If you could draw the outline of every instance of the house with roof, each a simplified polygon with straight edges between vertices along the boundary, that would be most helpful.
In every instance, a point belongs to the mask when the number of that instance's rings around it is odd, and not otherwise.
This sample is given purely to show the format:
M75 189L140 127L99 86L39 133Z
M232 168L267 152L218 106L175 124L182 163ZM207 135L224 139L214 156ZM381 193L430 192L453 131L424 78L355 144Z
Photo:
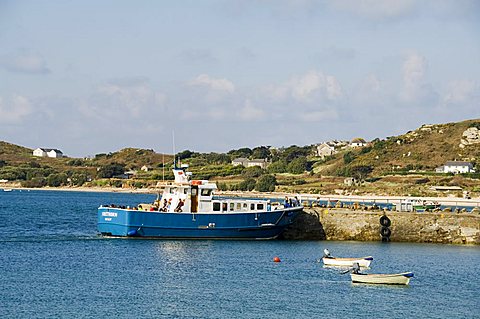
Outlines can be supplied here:
M314 151L315 155L322 158L323 159L328 156L334 155L335 154L341 149L345 148L350 143L346 141L331 140L333 141L331 141L325 142L317 145Z
M257 166L263 169L266 169L268 162L268 160L266 159L252 159L247 162L247 167L250 167Z
M141 168L142 171L147 172L152 170L153 168L152 166L148 165L143 165Z
M232 163L233 166L237 166L241 165L245 167L247 166L247 162L250 161L246 158L237 158L233 160Z
M350 143L350 145L352 148L363 147L367 145L367 142L362 138L354 138Z
M241 165L245 167L249 167L258 166L264 169L266 168L268 164L268 160L266 159L254 159L250 160L246 158L237 158L232 161L232 165L234 166L238 166Z
M63 157L63 153L60 150L56 149L42 148L38 148L33 151L33 156L42 157L61 158Z
M472 163L471 162L461 161L447 161L443 167L443 173L452 173L456 174L463 173L473 173L476 171L475 170ZM435 171L439 171L438 169Z

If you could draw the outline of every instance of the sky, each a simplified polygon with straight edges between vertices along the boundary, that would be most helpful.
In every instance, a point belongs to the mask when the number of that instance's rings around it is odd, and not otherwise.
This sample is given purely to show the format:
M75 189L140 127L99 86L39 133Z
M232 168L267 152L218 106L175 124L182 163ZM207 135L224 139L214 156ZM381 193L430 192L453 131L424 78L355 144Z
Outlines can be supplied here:
M42 147L60 149L68 156L79 157L117 151L126 147L145 148L167 153L189 149L198 152L224 152L242 147L308 145L333 139L350 140L358 136L368 140L401 134L425 124L453 122L480 117L480 1L470 0L224 0L161 1L85 0L68 1L0 0L0 140L32 148Z

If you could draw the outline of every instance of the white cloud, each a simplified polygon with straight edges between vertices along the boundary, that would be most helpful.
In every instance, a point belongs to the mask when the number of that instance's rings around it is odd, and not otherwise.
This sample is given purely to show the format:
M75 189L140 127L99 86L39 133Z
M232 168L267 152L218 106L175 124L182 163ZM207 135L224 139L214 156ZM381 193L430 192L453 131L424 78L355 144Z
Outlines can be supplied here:
M202 74L193 79L188 83L192 86L199 86L206 87L212 90L225 92L230 94L234 93L235 89L235 87L233 83L227 79L223 78L219 79L213 78L206 74Z
M474 99L480 97L480 87L475 81L469 80L459 80L453 81L448 85L448 90L443 99L443 103L449 105L451 104L456 105L468 103L472 103Z
M334 120L339 118L338 113L335 109L329 108L330 109L320 110L313 110L308 112L304 112L298 113L296 114L299 119L304 122L316 122L328 120Z
M15 124L21 121L23 118L32 113L32 108L31 103L28 98L20 95L13 95L10 99L6 100L0 96L0 123L11 124Z
M238 113L239 117L243 120L260 120L265 118L266 112L261 109L257 107L255 107L250 99L246 99L244 106L240 109Z
M92 117L104 118L105 117L126 118L131 117L138 118L142 116L148 116L154 112L158 112L158 109L163 107L166 101L166 95L160 92L155 92L150 86L146 79L125 79L113 81L98 86L95 93L86 100L81 103L81 110L83 114Z
M2 64L7 71L18 73L41 74L51 73L44 58L40 54L33 52L26 51L22 51L15 54L7 55L2 58Z
M391 18L401 16L410 13L414 8L415 2L412 0L333 0L328 2L327 2L330 6L337 10L349 12L357 15L369 18Z
M342 98L343 94L341 86L335 77L330 75L326 75L321 72L314 71L310 71L301 76L292 77L290 80L283 84L278 86L272 85L267 86L264 90L272 99L281 101L290 98L297 102L307 104L321 102L333 102Z
M405 102L413 103L424 102L430 102L431 105L435 99L437 94L433 89L431 85L427 80L428 63L426 58L415 52L412 52L407 55L403 65L403 90L400 96Z

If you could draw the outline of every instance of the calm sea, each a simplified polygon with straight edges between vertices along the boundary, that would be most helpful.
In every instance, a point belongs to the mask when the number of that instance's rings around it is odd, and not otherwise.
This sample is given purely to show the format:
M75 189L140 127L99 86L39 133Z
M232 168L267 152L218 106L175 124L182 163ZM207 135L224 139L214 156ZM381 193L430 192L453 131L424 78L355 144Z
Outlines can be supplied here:
M11 192L0 192L0 315L9 318L267 318L480 318L480 247L424 244L305 241L242 241L103 239L96 235L96 208L101 204L113 203L127 205L154 201L154 195L15 190ZM408 287L351 284L348 275L341 275L337 270L325 269L318 261L324 248L329 248L333 255L352 256L373 255L375 259L369 272L394 272L413 271L415 276ZM274 255L282 259L281 263L272 263Z

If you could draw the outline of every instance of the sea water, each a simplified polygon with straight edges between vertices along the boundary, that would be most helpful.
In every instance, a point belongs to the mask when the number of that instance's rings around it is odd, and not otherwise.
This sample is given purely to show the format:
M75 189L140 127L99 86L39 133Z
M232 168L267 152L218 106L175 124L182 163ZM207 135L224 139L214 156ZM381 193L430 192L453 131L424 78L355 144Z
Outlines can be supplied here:
M294 241L169 240L117 239L98 237L96 229L96 208L102 204L134 205L155 200L155 195L15 190L11 192L0 192L0 314L6 318L289 318L480 318L480 246L364 242ZM397 286L352 284L348 275L336 269L324 268L320 260L324 248L328 248L334 256L374 256L369 273L386 273L412 271L415 275L408 286ZM275 255L281 259L280 263L272 262Z

